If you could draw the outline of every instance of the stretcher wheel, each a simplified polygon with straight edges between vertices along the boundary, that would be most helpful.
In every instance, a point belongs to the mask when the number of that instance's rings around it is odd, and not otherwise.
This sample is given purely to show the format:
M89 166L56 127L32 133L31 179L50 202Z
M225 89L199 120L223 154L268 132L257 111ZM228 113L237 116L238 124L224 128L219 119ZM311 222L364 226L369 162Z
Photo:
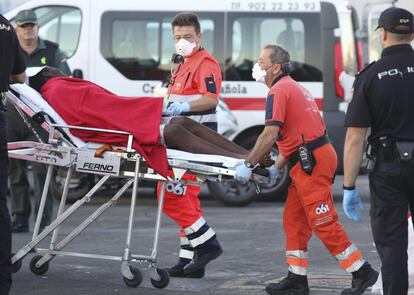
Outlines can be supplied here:
M130 266L130 270L133 276L132 280L125 277L123 277L124 283L129 287L134 287L134 288L138 286L142 283L143 279L143 278L142 274L140 270L134 267Z
M156 288L160 289L164 288L168 285L170 281L170 277L168 272L165 270L157 268L157 272L160 278L160 280L156 280L151 278L151 284Z
M12 273L16 273L21 269L22 265L22 261L21 259L15 262L15 263L11 265L11 269ZM12 253L11 257L13 257L15 254L16 253Z
M49 262L44 263L41 267L36 267L36 263L44 256L38 255L32 258L30 262L30 269L32 273L38 275L42 275L46 273L48 271L49 267Z

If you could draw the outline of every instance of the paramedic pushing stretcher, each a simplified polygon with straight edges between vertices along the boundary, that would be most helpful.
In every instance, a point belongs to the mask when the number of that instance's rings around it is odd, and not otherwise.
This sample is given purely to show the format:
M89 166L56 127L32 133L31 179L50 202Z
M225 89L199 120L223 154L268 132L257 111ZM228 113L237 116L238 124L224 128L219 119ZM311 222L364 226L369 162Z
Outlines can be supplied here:
M371 127L367 152L370 163L369 181L371 202L370 214L374 241L382 263L382 276L384 295L405 295L408 291L407 248L408 244L407 213L411 206L411 214L414 215L414 118L413 114L414 104L414 51L410 44L414 38L414 22L412 13L403 9L392 7L382 12L378 21L378 27L383 51L379 60L369 65L357 75L354 83L353 96L348 107L345 124L348 128L345 142L344 165L344 192L343 205L345 213L351 219L359 223L361 219L356 209L361 202L360 194L354 189L364 150L364 146L367 129Z
M18 42L16 34L10 23L0 14L0 294L5 295L9 294L11 283L11 264L10 260L11 254L11 221L7 206L6 196L7 188L7 170L8 165L7 144L6 129L4 112L6 111L5 97L3 93L8 91L9 83L22 83L26 80L25 71L26 67L24 57Z
M361 253L349 239L346 233L338 221L332 197L332 185L337 165L337 156L328 138L325 125L314 99L309 92L289 76L291 69L289 53L283 48L277 45L267 45L261 53L258 62L253 71L253 75L256 80L264 83L270 88L266 101L265 126L253 149L245 162L236 167L235 179L245 184L250 178L252 169L256 166L260 158L269 152L276 141L279 152L279 156L275 165L269 169L274 178L278 175L280 169L284 167L289 160L292 167L290 173L292 182L289 188L284 213L284 228L286 236L286 256L288 267L288 276L278 283L271 283L265 288L268 294L309 294L307 277L308 255L308 242L314 232L343 269L353 275L352 288L346 289L341 294L359 295L363 293L367 288L375 283L378 274L362 257Z
M168 98L171 103L167 110L174 116L187 116L217 132L217 125L216 109L221 85L221 71L218 63L213 56L201 47L201 39L200 24L196 15L191 13L180 13L175 16L172 23L176 52L184 58L183 62L178 65L172 75L168 91ZM204 268L207 263L216 258L223 252L212 228L208 225L203 217L198 196L200 192L200 186L184 185L177 183L171 183L167 188L165 195L164 212L180 226L180 245L179 260L176 265L168 269L170 276L175 277L185 277L200 278L204 276ZM184 175L184 179L195 180L195 175ZM174 188L169 190L168 187Z

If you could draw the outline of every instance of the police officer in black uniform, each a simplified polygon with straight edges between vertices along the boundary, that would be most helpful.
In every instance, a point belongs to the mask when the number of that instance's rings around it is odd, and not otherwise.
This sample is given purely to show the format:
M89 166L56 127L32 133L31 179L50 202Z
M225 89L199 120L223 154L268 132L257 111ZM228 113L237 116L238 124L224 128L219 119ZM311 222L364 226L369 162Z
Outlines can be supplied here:
M0 105L0 295L6 295L9 293L11 282L10 257L11 257L11 226L10 217L7 206L7 202L5 197L7 189L7 165L8 167L6 132L4 113L6 109L4 92L8 90L9 83L23 83L26 77L25 72L26 67L24 57L19 45L14 29L6 19L0 13Z
M39 38L38 33L39 29L37 16L33 10L22 10L16 16L16 32L21 46L23 50L27 65L31 67L38 66L50 66L58 68L68 75L71 75L65 56L55 43ZM11 189L13 225L13 232L27 232L29 229L29 220L31 208L30 195L30 188L27 175L26 162L21 160L10 159L10 168L9 173ZM8 136L8 141L36 140L35 136L26 125L21 117L14 108L10 108L10 110L7 114ZM40 164L32 163L34 179L34 193L36 201L36 213L40 202L43 184L46 177L46 167ZM49 192L41 224L41 229L50 223L53 207L53 198Z
M374 239L382 264L383 291L385 295L406 295L408 291L407 250L408 242L407 219L410 208L413 214L414 201L414 51L410 44L414 37L413 14L406 10L393 7L381 12L378 27L383 51L380 59L366 67L356 78L353 91L353 97L348 108L345 124L348 128L345 142L344 169L344 194L343 205L346 215L357 222L361 219L356 207L364 208L359 193L354 189L363 153L367 128L372 127L368 142L367 155L370 160L370 172L369 176L371 199L371 223Z

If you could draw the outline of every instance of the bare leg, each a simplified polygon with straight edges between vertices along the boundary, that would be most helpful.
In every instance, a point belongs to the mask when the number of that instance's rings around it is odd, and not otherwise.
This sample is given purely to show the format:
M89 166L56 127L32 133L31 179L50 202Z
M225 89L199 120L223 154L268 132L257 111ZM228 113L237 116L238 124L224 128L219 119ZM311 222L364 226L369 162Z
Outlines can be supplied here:
M230 151L219 146L210 141L203 138L199 137L188 130L179 124L175 124L171 120L170 124L166 125L164 129L164 139L167 147L189 152L196 153L210 154L221 155L236 158L242 159L246 158L246 153L241 153Z
M176 124L181 126L196 136L216 146L233 153L248 155L249 151L248 151L224 137L203 125L193 120L186 117L176 117L171 120L170 124Z

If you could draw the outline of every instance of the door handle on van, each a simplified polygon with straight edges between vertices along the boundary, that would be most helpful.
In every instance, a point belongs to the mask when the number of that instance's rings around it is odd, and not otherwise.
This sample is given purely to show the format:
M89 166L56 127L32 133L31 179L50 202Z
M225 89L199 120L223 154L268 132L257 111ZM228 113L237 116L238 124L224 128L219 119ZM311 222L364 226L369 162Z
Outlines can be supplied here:
M80 69L74 69L72 74L73 78L76 78L83 79L83 71Z

